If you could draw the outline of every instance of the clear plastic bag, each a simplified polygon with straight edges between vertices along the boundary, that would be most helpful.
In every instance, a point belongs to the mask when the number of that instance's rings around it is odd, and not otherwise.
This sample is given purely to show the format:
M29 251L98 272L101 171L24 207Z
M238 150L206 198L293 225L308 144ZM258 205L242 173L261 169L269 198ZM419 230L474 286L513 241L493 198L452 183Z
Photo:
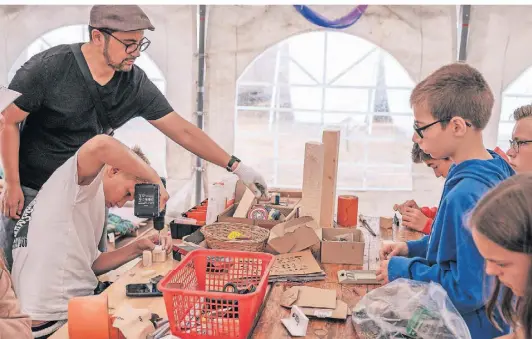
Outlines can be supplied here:
M448 297L446 291L437 283L428 283L402 279L398 279L390 283L367 293L353 309L352 320L358 334L364 339L386 339L399 338L422 339L471 339L467 325Z

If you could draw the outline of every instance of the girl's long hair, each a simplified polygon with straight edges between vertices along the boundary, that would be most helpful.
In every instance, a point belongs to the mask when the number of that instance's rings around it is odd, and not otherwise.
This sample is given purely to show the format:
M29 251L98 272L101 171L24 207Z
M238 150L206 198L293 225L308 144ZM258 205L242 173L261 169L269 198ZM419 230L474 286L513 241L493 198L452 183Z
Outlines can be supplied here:
M493 242L509 251L528 254L532 259L532 174L519 174L504 181L484 196L479 202L471 215L470 223L471 227ZM486 308L490 321L496 326L500 328L500 324L495 319L496 310L501 313L504 319L515 331L518 326L522 329L526 339L532 339L532 264L528 272L523 272L528 278L524 296L520 297L515 296L511 289L503 285L498 278L494 277L495 283L494 288Z

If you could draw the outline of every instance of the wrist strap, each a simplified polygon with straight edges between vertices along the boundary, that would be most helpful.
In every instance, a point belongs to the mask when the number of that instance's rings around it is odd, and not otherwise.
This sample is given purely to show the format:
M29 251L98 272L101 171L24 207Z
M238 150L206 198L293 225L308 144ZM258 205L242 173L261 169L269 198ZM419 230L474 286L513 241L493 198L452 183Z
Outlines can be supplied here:
M229 161L227 167L226 165L226 169L228 172L232 172L232 166L233 166L235 162L241 162L241 160L233 155L232 155Z

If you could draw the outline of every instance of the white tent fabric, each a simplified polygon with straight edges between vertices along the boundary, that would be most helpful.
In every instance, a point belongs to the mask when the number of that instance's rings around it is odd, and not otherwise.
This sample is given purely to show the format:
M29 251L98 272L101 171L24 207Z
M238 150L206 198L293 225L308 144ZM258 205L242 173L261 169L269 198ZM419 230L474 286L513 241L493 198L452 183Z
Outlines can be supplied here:
M322 29L307 21L291 6L210 6L208 25L206 86L207 133L227 150L232 151L234 144L234 120L236 85L238 78L254 60L269 47L293 35ZM456 50L456 6L369 6L366 12L357 23L341 32L359 36L383 48L399 61L416 83L438 67L455 60ZM360 210L370 213L389 214L394 202L402 201L416 197L421 198L424 203L436 204L441 193L440 184L432 177L427 184L423 176L418 179L414 178L414 192L394 192L392 201L383 201L384 192L356 192L360 198ZM311 6L320 13L329 18L339 17L351 10L352 6ZM211 180L215 180L224 174L221 170L209 165L209 175Z
M532 50L528 47L530 40L532 7L528 6L472 6L470 27L470 31L467 62L476 67L483 73L490 85L495 96L495 104L491 119L484 133L486 145L493 148L497 141L497 136L501 111L501 100L502 92L527 69L532 65Z
M206 51L207 56L205 92L206 132L231 154L234 146L234 131L236 84L239 77L260 54L271 46L293 35L322 29L307 21L290 6L209 6ZM416 83L439 66L456 60L458 20L456 6L386 6L370 5L366 12L356 24L342 31L366 39L381 47L397 59ZM502 91L530 65L532 51L527 47L529 42L532 8L528 6L472 6L467 61L484 73L494 91L496 102L492 118L485 132L486 146L493 147L496 143ZM167 83L167 97L177 112L192 122L196 121L195 112L197 64L197 19L196 6L142 6L158 29L146 34L152 41L150 55L165 76ZM29 6L0 6L0 77L6 82L10 67L27 45L46 32L62 26L87 23L90 6ZM166 153L169 189L174 198L169 205L169 213L177 214L192 204L195 159L189 152L171 142L167 142ZM427 203L437 203L440 193L441 182L420 178L414 171L414 192L396 192L393 199L422 198ZM389 202L378 198L384 196L384 192L363 192L361 202L361 211L369 210L373 213L389 213ZM353 6L311 6L329 19L339 17L351 10ZM208 165L209 180L213 182L225 175L225 171Z

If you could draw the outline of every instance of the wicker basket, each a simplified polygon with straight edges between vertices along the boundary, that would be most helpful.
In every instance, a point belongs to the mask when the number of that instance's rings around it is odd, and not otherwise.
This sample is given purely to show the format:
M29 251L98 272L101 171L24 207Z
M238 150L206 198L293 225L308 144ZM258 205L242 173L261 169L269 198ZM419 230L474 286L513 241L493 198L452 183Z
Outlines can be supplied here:
M269 230L256 226L244 224L223 222L219 222L201 227L201 231L205 237L208 247L212 249L235 250L239 251L260 252L264 252L266 243L269 237ZM232 231L237 231L242 234L242 239L236 239L232 240L227 237Z

